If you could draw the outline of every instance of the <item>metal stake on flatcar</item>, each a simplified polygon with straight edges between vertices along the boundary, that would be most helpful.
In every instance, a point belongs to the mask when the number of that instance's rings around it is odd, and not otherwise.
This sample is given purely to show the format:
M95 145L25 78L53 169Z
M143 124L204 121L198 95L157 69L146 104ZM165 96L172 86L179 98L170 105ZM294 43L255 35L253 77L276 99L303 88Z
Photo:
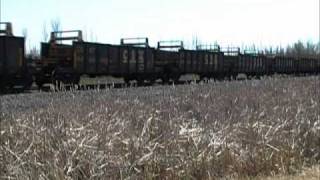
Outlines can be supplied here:
M83 40L82 31L80 30L71 30L69 31L59 31L51 32L50 42L52 43L56 43L60 41L63 41L68 40L82 42ZM66 34L67 33L77 33L77 35L75 36L69 36L63 37L62 34Z
M177 40L173 41L159 41L157 45L158 45L157 48L161 50L168 49L173 50L171 49L176 49L181 50L179 49L184 49L184 45L183 41Z
M145 48L149 47L149 39L146 37L139 37L135 38L123 38L120 40L120 44L123 45L132 46L141 47L145 47Z
M220 52L221 49L219 45L218 44L214 44L204 45L200 44L202 45L197 45L196 48L196 50L210 51L213 52Z
M9 36L13 36L12 24L9 22L1 22L0 20L0 26L3 25L5 25L5 28L4 29L0 29L0 34L3 35Z

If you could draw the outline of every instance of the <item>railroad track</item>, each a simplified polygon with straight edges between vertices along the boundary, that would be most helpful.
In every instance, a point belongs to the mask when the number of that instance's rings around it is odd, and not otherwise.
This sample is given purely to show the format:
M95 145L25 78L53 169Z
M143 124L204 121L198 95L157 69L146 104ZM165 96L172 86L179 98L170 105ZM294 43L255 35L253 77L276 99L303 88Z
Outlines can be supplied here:
M201 81L199 80L179 80L181 81L167 83L165 84L158 82L153 84L149 83L140 84L136 83L132 83L128 84L124 83L105 83L91 84L71 85L62 85L61 88L56 88L52 85L48 85L44 86L40 89L34 86L29 90L24 91L24 93L46 92L70 91L80 91L93 90L114 89L128 88L141 87L161 86L164 85L178 85L194 83L198 83ZM17 94L23 92L20 90L16 90L9 92L3 94Z

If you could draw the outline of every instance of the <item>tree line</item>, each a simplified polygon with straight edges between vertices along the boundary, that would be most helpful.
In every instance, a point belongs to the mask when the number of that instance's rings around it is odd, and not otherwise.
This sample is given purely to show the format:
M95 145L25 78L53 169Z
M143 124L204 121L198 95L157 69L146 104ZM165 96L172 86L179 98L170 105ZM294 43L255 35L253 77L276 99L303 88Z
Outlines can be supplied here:
M304 42L300 40L284 48L282 47L272 47L264 49L263 52L265 54L269 54L280 55L298 57L319 57L320 55L320 40L318 43L314 43L310 41Z

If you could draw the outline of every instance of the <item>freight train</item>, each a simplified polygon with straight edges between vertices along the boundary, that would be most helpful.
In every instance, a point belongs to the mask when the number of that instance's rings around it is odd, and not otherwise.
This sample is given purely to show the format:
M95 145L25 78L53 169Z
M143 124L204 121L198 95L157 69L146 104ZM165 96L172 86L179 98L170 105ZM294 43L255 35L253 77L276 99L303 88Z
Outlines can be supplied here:
M48 83L58 86L62 84L79 84L81 76L86 75L90 77L105 76L110 76L121 78L127 83L135 80L138 84L153 83L159 79L164 83L174 82L179 80L182 75L191 74L199 75L200 78L229 79L235 78L240 74L244 74L249 77L256 76L256 77L275 74L320 74L320 57L292 57L273 55L241 53L239 48L223 50L216 46L199 46L195 49L185 49L181 41L158 42L157 48L149 46L148 38L131 38L121 39L119 45L96 43L83 41L82 35L82 31L68 31L52 32L50 38L49 42L41 43L41 56L39 60L32 60L36 65L32 68L28 68L24 52L24 38L13 36L11 24L6 22L7 27L5 31L1 31L0 42L0 89L6 89L16 86L28 89L34 81L39 88ZM64 36L71 34L77 34L73 36Z

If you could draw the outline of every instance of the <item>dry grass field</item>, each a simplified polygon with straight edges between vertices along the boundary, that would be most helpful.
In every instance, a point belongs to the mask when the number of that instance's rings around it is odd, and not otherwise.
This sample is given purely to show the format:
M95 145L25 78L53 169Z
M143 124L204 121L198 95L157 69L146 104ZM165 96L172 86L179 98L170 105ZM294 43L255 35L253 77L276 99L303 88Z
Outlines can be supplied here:
M40 93L1 96L0 102L0 179L143 179L284 179L303 179L307 173L312 178L319 174L320 151L320 77L301 77L299 78L265 78L261 80L226 82L211 82L207 84L199 84L120 89L114 89L74 92Z
M258 177L255 179L264 180L319 180L320 178L320 166L316 166L311 168L306 168L304 169L299 173L292 175L279 175L271 177L263 177L263 178Z

